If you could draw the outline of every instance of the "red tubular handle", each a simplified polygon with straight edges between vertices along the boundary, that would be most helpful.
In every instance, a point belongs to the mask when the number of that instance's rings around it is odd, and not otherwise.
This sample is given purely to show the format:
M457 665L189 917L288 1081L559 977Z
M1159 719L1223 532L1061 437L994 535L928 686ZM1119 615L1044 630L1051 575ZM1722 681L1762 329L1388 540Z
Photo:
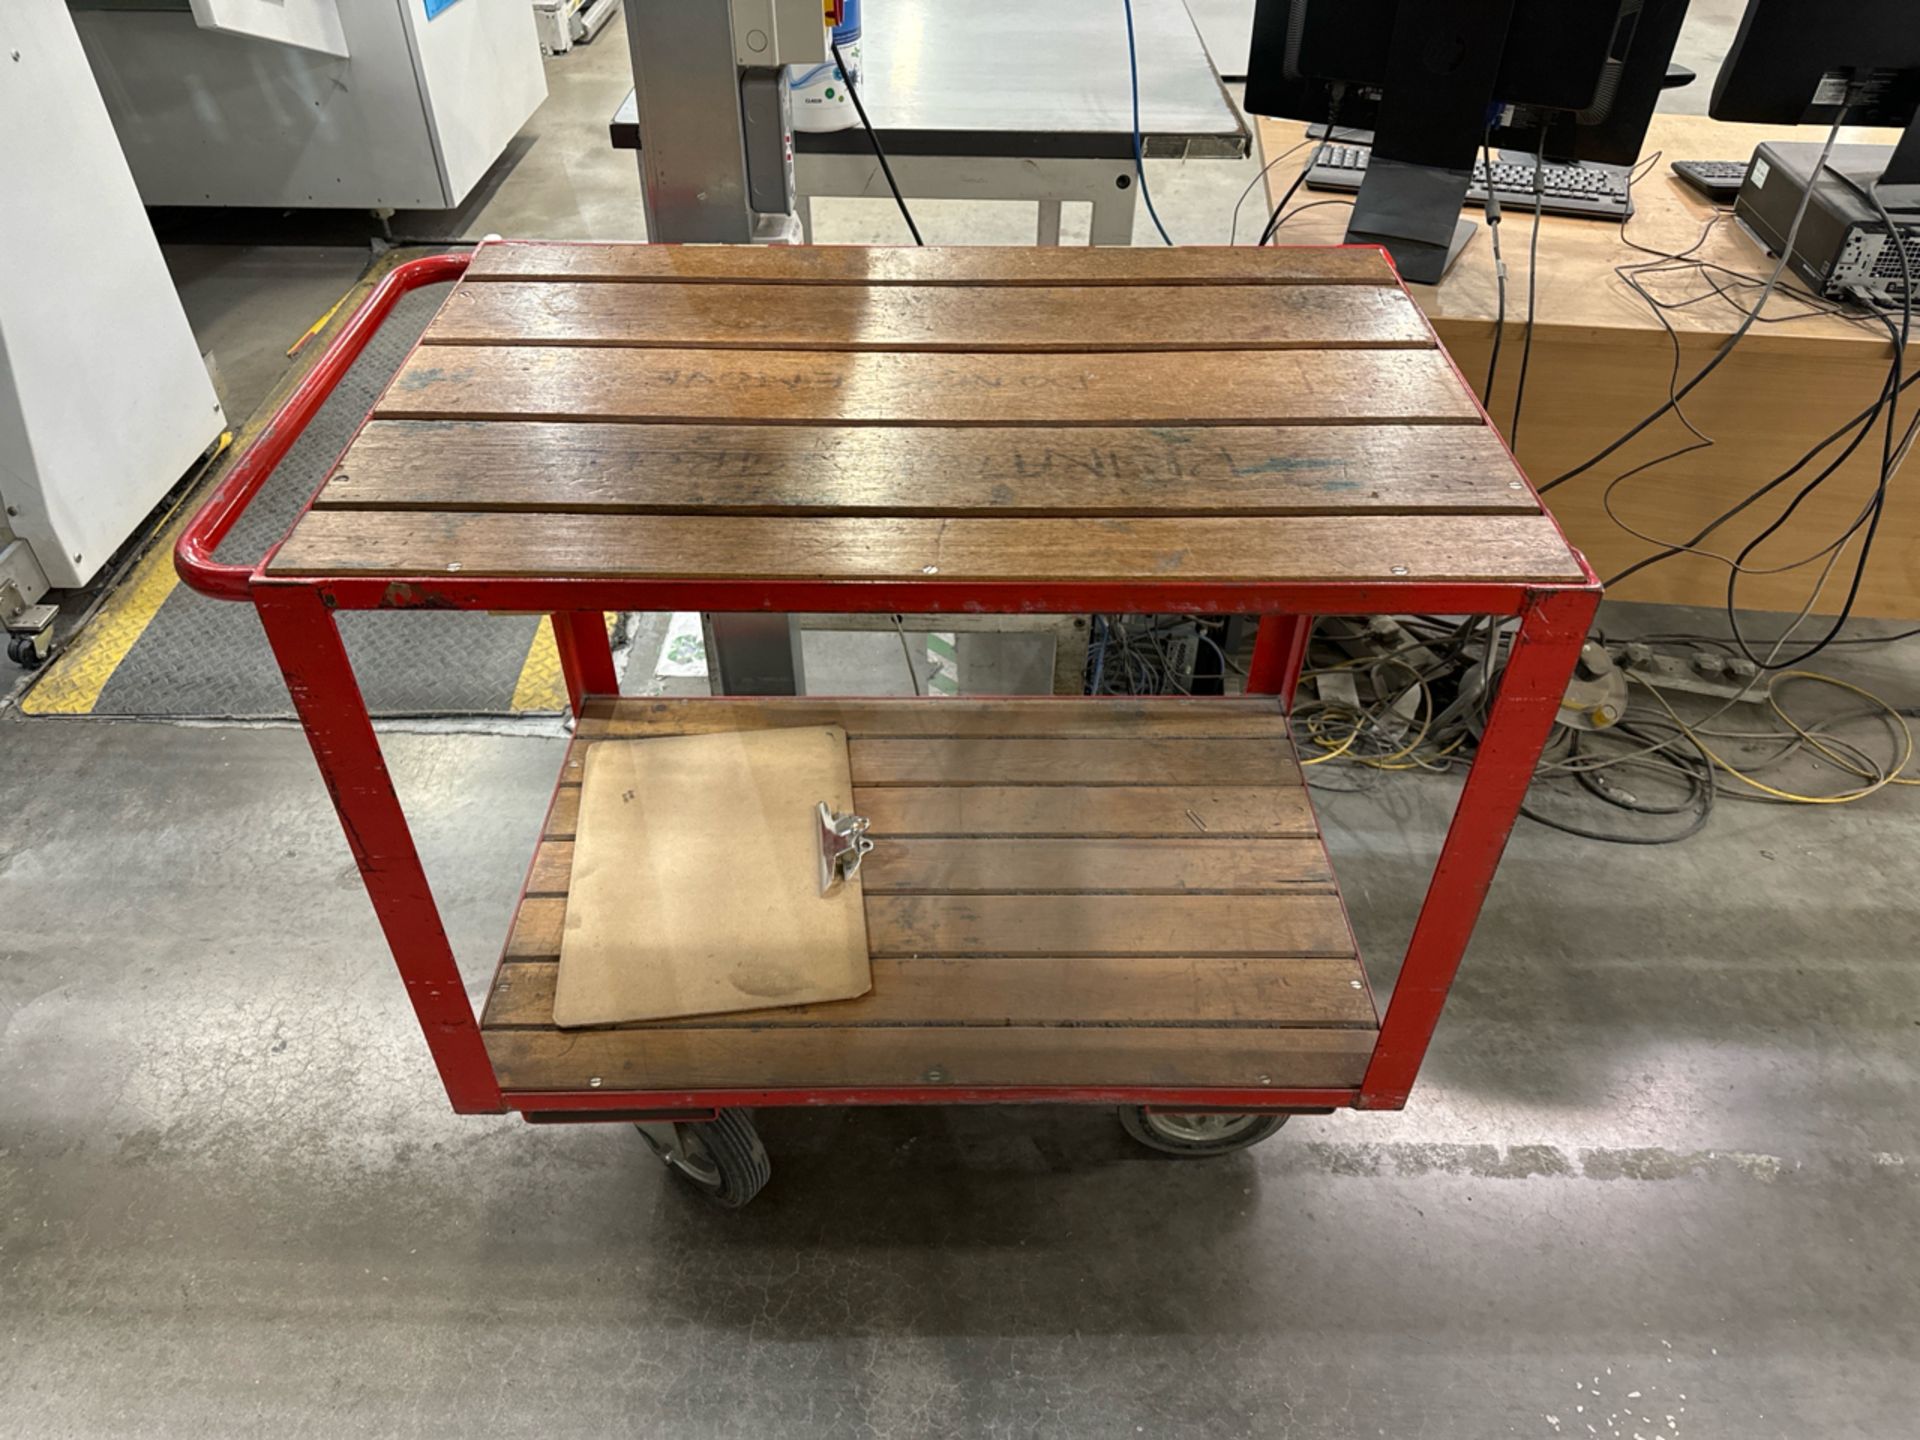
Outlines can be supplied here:
M248 600L255 566L216 562L214 552L403 296L421 286L458 280L469 266L470 254L462 252L420 258L400 264L382 278L288 398L239 457L183 531L175 547L175 569L189 587L214 599Z

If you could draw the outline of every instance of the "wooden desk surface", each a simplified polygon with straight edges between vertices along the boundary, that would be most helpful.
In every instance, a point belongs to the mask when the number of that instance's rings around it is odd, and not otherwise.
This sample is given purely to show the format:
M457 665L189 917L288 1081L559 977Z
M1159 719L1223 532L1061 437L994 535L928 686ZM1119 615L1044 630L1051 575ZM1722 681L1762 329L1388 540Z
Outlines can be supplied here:
M1549 492L1549 507L1603 578L1698 530L1868 405L1883 385L1890 356L1886 332L1875 320L1817 315L1756 326L1686 405L1687 414L1716 444L1621 483L1608 500L1608 482L1690 439L1672 415L1593 471ZM1617 224L1548 215L1540 225L1535 341L1517 455L1531 478L1543 484L1592 456L1664 401L1674 359L1672 344L1651 311L1615 273L1615 267L1656 259L1626 243ZM1728 125L1695 116L1662 115L1655 119L1645 150L1664 154L1633 191L1637 209L1625 236L1653 249L1677 253L1696 242L1715 208L1670 173L1673 159L1746 159L1762 140L1822 141L1819 128ZM1484 223L1442 285L1408 288L1475 387L1485 382L1496 310L1493 258ZM1816 551L1850 527L1877 480L1878 437L1842 467L1749 562L1754 566L1782 565ZM1895 485L1855 613L1896 619L1920 615L1920 503ZM1503 431L1509 430L1525 325L1531 210L1509 206L1501 226L1509 281L1504 345L1490 410ZM1609 588L1614 598L1718 606L1726 601L1728 566L1712 559L1683 554ZM1739 311L1714 297L1667 315L1681 339L1683 378L1693 373L1740 323ZM1798 612L1818 574L1816 567L1742 577L1736 595L1742 608ZM1711 227L1697 257L1764 278L1774 262L1729 217ZM1800 486L1797 480L1716 533L1714 548L1731 555L1774 519ZM1346 207L1324 206L1303 212L1278 233L1287 244L1334 243L1345 237ZM1260 121L1262 152L1271 159L1301 141L1305 128L1295 121ZM1696 271L1651 279L1655 293L1674 302L1709 292ZM1305 147L1268 173L1269 204L1279 199L1313 151ZM1816 614L1839 609L1851 564L1823 592ZM1891 131L1849 130L1842 137L1854 143L1891 143ZM1767 315L1793 314L1792 299L1775 298ZM1293 204L1329 198L1302 188Z
M1541 220L1537 329L1660 332L1650 309L1614 272L1616 267L1655 260L1628 241L1673 254L1706 237L1693 257L1748 274L1769 274L1773 261L1729 216L1712 225L1717 207L1670 173L1673 159L1746 159L1762 141L1824 141L1819 128L1724 124L1700 116L1660 115L1653 122L1642 154L1662 156L1634 187L1635 215L1625 227L1587 219L1547 215ZM1408 287L1418 303L1434 321L1479 322L1489 332L1498 309L1495 268L1485 223L1441 285ZM1742 346L1784 348L1806 356L1810 340L1885 347L1885 331L1872 319L1812 316L1757 328ZM1531 213L1526 207L1506 206L1501 228L1502 251L1509 273L1507 317L1510 336L1523 326ZM1326 205L1299 215L1284 226L1275 242L1294 245L1339 243L1345 236L1347 208ZM1714 344L1738 327L1741 315L1731 305L1712 301L1668 314L1675 329ZM1304 139L1304 125L1262 118L1259 125L1264 154L1274 157ZM1314 151L1305 147L1268 173L1269 206L1279 199ZM1893 143L1894 131L1849 128L1842 133L1845 143ZM1654 290L1677 299L1700 291L1697 282L1689 289L1678 285ZM1333 196L1300 188L1294 205ZM1768 314L1790 314L1798 307L1776 299Z
M1582 583L1583 572L1380 255L1368 250L902 249L504 244L483 245L316 501L269 565L275 576L517 576L719 581L1081 581L1127 583L1312 581Z

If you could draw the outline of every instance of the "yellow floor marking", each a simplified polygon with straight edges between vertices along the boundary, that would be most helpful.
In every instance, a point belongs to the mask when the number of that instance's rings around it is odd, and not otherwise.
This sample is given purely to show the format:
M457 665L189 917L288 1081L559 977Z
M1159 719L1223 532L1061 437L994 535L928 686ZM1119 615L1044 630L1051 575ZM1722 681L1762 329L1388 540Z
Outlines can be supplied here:
M566 710L569 703L550 616L543 616L531 643L511 701L511 709L515 712Z
M99 613L80 632L71 646L54 659L53 666L22 700L21 710L30 715L90 715L109 681L179 583L173 562L174 543L194 511L184 508L167 523L147 554L138 562L129 580L108 596ZM223 435L209 465L216 462L232 442L232 432Z
M543 616L530 645L511 703L513 713L566 711L570 705L550 615ZM613 633L617 615L609 611L605 617L609 636Z
M106 598L101 609L24 697L20 709L31 715L90 715L109 681L179 582L172 561L173 545L219 471L219 462L236 442L246 447L310 367L294 365L240 431L223 433L216 449L202 467L202 481L187 492L195 504L163 522L161 533L129 578ZM393 267L410 256L397 250L375 265L300 338L288 353L292 358L336 317L350 300L356 301ZM552 666L552 696L534 680L528 692L530 703L522 708L516 691L515 708L558 710L568 707L549 624L542 622ZM520 684L528 688L533 655L541 648L538 635Z

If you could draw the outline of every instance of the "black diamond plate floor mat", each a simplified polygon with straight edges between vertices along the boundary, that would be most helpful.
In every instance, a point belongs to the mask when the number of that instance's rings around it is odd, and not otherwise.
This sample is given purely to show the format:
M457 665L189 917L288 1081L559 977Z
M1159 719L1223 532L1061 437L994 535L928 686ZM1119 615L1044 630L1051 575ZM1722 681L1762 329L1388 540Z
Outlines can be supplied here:
M252 606L206 599L176 581L170 552L177 529L207 491L204 486L65 652L57 656L21 704L25 713L167 718L278 718L294 712ZM370 709L377 716L502 715L559 710L566 702L550 629L542 619L468 613L359 612L341 615L341 629ZM254 562L285 532L439 307L450 286L425 287L404 297L221 546L217 558L237 563Z

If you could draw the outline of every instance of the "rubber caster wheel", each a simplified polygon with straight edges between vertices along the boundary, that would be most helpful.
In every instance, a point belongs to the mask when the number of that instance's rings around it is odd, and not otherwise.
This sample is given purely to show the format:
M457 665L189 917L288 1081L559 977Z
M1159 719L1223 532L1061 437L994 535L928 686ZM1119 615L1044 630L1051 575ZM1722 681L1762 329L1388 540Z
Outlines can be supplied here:
M1204 1157L1240 1151L1270 1137L1292 1117L1285 1113L1224 1113L1149 1111L1142 1107L1124 1106L1118 1109L1118 1119L1130 1137L1145 1147L1171 1155L1186 1157Z
M647 1146L684 1181L714 1206L735 1210L747 1204L764 1188L771 1176L770 1162L746 1110L721 1110L712 1121L637 1122L636 1127Z
M7 649L8 658L17 665L28 670L38 669L46 660L48 654L40 649L32 635L17 635L9 637Z

